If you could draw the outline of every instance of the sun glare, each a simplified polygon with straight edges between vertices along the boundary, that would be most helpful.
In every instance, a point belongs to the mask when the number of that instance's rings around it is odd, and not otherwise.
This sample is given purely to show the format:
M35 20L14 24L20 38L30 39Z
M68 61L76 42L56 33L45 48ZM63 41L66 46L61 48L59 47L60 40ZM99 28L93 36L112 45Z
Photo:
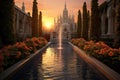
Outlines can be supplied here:
M54 24L53 19L54 18L44 17L43 20L43 25L46 31L47 30L51 30L53 27L53 22Z
M49 29L52 27L52 23L50 22L45 22L45 26L48 30Z

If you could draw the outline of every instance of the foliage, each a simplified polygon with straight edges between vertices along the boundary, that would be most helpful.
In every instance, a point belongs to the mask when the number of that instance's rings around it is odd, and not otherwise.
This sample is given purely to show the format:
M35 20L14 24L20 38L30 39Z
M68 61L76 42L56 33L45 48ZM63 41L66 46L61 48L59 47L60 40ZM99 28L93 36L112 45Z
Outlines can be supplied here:
M80 39L72 39L71 41L72 43L85 51L86 51L87 54L96 58L106 64L111 67L118 72L120 73L120 71L118 70L116 70L120 65L120 48L117 49L113 48L110 47L103 42L102 41L96 42L91 40L89 41L84 40L83 38L78 38Z
M39 19L39 36L42 36L42 12L40 10Z
M33 4L32 17L32 36L34 37L38 37L39 35L39 33L38 30L39 32L38 27L38 11L37 4L36 0L34 0Z
M2 68L5 69L9 67L22 59L26 58L31 54L32 54L37 50L41 48L45 45L47 44L47 43L46 39L45 39L41 37L37 38L38 37L34 37L30 39L29 38L22 42L17 42L16 44L12 45L6 46L0 50L0 73L2 70Z
M98 41L100 37L100 29L101 31L100 27L99 22L100 24L99 19L99 15L98 4L98 0L92 0L91 3L91 25L90 34L90 38L93 40L97 40Z
M0 14L0 33L1 41L3 44L4 45L14 44L16 40L16 38L15 33L16 35L15 31L14 18L14 0L8 0L10 1L4 0L0 0L0 11L1 9Z
M82 37L86 39L87 41L88 39L88 18L87 7L86 2L84 2L83 9L83 22L82 33Z
M81 11L79 9L78 13L78 17L77 26L77 33L79 39L81 37L82 29L82 22L81 15Z

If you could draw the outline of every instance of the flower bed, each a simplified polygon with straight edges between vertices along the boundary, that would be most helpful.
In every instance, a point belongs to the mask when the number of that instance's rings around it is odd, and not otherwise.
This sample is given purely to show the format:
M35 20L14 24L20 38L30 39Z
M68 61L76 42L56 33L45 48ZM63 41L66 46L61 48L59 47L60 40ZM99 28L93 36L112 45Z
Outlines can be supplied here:
M72 39L71 42L75 45L84 50L86 53L87 54L96 58L110 67L119 73L120 73L119 66L120 68L120 47L119 49L115 49L110 47L103 42L101 41L97 42L90 40L92 41L87 41L82 38L78 38L80 39Z
M29 38L22 42L17 42L16 44L12 45L6 46L0 50L0 72L4 71L6 69L17 62L27 57L31 54L32 54L37 50L41 48L45 45L47 44L47 43L46 39L45 39L41 37L38 38L34 37L30 39L31 38Z

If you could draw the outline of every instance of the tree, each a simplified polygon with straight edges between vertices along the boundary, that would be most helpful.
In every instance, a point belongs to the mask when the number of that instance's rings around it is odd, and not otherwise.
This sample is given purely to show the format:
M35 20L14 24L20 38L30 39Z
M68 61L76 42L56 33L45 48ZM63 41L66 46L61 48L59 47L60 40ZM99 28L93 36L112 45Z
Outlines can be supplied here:
M90 14L89 9L87 14L88 26L88 38L90 41Z
M100 30L99 19L99 15L98 4L98 0L92 0L91 5L91 24L90 37L91 39L96 40L98 41L100 38L100 32L101 28Z
M42 12L40 10L39 17L39 36L42 36Z
M82 37L86 39L87 41L88 39L88 20L87 7L86 2L84 2L83 9L83 26Z
M33 4L32 17L32 36L35 37L36 36L37 38L39 33L38 30L39 30L38 27L38 11L37 4L36 0L34 0Z
M118 0L116 8L117 9L116 12L116 25L115 34L114 47L119 48L120 46L120 1Z
M0 35L2 44L5 45L14 44L16 41L16 35L15 28L14 11L15 13L14 8L14 0L0 0L0 11L1 9L0 14Z
M82 28L82 24L81 15L81 11L79 9L78 13L78 17L77 26L77 33L79 39L81 36Z

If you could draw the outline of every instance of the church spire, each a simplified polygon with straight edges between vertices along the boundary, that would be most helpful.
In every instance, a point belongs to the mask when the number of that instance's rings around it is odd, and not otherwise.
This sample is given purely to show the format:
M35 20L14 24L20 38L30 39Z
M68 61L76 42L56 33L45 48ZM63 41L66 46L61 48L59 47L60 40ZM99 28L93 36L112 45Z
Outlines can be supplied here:
M66 0L65 1L64 9L67 10Z
M23 1L22 5L22 9L25 13L25 6Z
M66 1L65 2L63 13L63 19L64 21L62 22L67 22L68 18L68 12L67 8Z
M65 10L66 8L66 0L65 2Z

